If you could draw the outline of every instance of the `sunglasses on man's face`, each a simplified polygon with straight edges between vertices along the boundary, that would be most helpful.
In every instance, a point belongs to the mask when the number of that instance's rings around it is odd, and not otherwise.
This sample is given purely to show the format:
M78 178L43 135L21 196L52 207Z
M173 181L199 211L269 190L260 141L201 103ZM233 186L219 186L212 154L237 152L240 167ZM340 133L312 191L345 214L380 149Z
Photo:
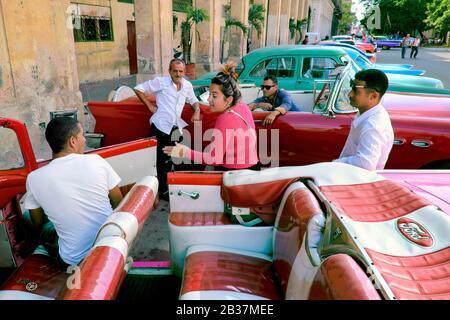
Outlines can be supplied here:
M261 89L265 90L269 90L276 85L261 85Z
M351 79L350 81L350 85L351 89L355 92L357 91L357 88L362 88L371 89L376 91L378 92L380 91L376 88L374 88L366 86L361 85L357 85L355 81Z

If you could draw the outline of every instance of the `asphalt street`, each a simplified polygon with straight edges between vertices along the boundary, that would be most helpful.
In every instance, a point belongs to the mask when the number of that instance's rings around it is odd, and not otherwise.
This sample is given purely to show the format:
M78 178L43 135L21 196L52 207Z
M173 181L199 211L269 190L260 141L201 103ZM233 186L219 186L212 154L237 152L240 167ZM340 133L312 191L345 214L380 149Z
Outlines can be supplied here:
M416 58L409 58L410 52L411 49L408 48L404 59L401 58L401 48L395 48L397 49L383 50L377 54L377 63L408 63L414 65L413 69L419 69L426 70L425 76L440 79L446 88L450 88L450 49L432 48L419 48L419 52Z

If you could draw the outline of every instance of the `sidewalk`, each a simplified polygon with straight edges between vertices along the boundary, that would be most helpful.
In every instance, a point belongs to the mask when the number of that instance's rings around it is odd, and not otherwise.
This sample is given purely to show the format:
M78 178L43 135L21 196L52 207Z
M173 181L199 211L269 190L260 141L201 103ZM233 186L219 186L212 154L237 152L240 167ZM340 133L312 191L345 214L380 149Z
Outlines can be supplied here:
M134 88L136 85L136 75L132 75L128 76L114 79L106 80L96 82L80 83L80 90L82 94L83 102L92 101L106 101L110 92L120 86L125 85Z
M421 47L422 49L430 51L449 52L450 52L450 47Z

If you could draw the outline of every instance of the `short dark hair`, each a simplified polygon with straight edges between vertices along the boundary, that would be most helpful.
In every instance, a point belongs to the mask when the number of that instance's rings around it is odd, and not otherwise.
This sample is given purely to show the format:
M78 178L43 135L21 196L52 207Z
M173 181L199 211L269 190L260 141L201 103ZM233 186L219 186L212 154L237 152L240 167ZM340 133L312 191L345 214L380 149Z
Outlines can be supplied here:
M185 66L185 62L181 59L177 58L174 58L170 60L169 66L169 70L171 70L172 64L183 64L181 65Z
M386 75L383 71L376 69L365 69L367 70L362 70L355 74L355 79L362 81L365 81L367 87L373 89L380 93L380 100L387 90L388 86L388 79Z
M59 117L51 120L48 124L46 129L45 134L46 139L52 150L54 154L61 152L65 148L68 141L71 137L77 135L80 131L78 124L79 123L76 119L69 117Z
M274 84L278 85L278 82L276 77L272 75L266 75L263 80L264 81L271 80Z

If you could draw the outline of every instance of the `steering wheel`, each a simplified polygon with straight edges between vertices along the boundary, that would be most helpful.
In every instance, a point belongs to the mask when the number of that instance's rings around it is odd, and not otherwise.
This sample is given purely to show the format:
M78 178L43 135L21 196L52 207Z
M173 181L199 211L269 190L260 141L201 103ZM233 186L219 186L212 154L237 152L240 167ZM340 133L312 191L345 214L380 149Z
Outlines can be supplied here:
M325 83L319 94L316 99L314 103L314 106L317 105L325 92L326 89L329 84L328 82L326 83Z

